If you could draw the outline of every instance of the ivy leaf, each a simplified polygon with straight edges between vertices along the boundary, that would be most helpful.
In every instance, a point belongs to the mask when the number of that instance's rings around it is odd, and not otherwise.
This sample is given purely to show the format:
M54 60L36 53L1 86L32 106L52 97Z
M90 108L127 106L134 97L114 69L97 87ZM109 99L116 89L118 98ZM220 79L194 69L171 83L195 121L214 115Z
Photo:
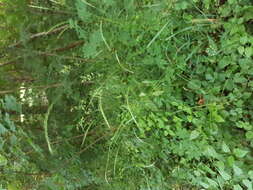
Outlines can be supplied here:
M253 170L250 170L248 173L249 177L253 180Z
M218 161L215 163L216 167L218 167L219 170L224 170L225 169L225 165L222 161Z
M214 79L212 75L208 73L205 75L206 79L206 80L213 81Z
M216 114L213 115L216 122L221 123L226 121L220 116L221 115Z
M233 156L229 156L227 159L228 164L231 168L233 166L235 162L235 158Z
M232 79L228 79L227 81L226 88L228 90L232 90L235 86L234 81Z
M250 181L247 179L243 180L242 182L247 188L247 190L252 190L252 181Z
M235 185L233 186L233 190L243 190L241 186L237 184L238 185Z
M234 164L233 166L233 170L235 175L238 176L242 175L243 173L242 169L237 166Z
M199 183L203 188L207 189L211 186L208 184L203 182L199 182Z
M244 54L244 48L245 47L241 46L238 48L238 52L242 55Z
M247 131L245 135L247 140L249 140L253 139L253 132L252 131L248 131L248 133Z
M222 144L222 150L226 153L230 152L230 149L224 141Z
M244 77L239 74L241 73L236 73L234 77L234 82L239 83L243 83L247 82L247 79Z
M243 158L245 155L246 157L246 155L249 151L244 150L237 148L235 150L234 148L234 153L236 157L241 158Z
M214 158L218 158L219 156L215 150L212 146L207 146L205 152L205 154L209 156Z
M240 38L240 42L243 46L244 45L248 42L248 37L246 36L244 36Z
M231 58L226 56L227 57L223 57L218 64L218 66L221 70L222 69L229 65L229 63L230 65L232 61Z
M236 125L239 129L240 128L244 129L248 131L252 129L252 125L248 122L244 122L240 121L236 123Z
M211 187L218 187L218 183L212 179L210 178L206 178L208 182Z
M218 170L219 173L225 181L227 181L231 179L231 175L230 175L226 172L223 170Z
M245 50L245 54L247 58L248 56L248 58L252 56L253 54L253 47L246 47Z

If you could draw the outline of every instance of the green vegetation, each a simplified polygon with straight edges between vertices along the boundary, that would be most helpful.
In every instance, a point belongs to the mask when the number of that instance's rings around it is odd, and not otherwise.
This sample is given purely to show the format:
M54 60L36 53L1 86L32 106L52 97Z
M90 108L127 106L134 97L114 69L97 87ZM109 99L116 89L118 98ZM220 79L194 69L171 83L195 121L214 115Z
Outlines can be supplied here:
M49 190L145 190L214 189L252 190L253 178L253 104L252 100L253 84L253 2L249 0L17 0L0 0L0 189L13 190Z

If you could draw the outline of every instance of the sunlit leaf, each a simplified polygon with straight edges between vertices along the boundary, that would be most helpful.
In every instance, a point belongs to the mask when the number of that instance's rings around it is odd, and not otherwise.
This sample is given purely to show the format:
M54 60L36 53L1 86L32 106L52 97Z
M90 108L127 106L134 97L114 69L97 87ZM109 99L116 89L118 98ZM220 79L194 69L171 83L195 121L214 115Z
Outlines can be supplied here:
M239 185L234 185L233 188L233 190L243 190L241 186Z
M7 165L7 160L5 156L4 158L4 156L0 154L0 166L4 166Z
M219 173L225 181L227 181L231 179L231 175L230 175L226 172L224 170L220 170L218 171Z
M237 166L234 164L233 166L234 174L237 176L239 176L243 174L243 173L242 169Z
M246 155L249 151L237 148L235 149L234 150L235 157L236 156L239 158L243 158L245 155L246 157Z
M195 130L191 132L190 136L190 140L193 140L197 138L200 134L197 130Z

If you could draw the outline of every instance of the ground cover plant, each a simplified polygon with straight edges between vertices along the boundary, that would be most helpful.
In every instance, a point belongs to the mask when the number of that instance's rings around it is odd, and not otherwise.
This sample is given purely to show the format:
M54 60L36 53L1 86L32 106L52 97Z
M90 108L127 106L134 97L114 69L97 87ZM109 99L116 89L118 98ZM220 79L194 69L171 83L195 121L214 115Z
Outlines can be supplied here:
M253 4L251 0L91 0L50 0L46 1L0 0L0 41L0 97L0 188L9 190L22 189L46 189L73 190L77 189L108 190L120 189L125 190L206 189L216 189L251 190L253 179L253 130L252 121L253 61Z

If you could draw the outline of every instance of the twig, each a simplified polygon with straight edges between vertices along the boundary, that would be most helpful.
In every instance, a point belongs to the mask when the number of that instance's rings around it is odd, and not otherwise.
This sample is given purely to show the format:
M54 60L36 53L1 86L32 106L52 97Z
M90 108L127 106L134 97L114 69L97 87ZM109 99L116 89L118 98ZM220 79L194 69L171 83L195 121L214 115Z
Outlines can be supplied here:
M61 48L57 48L48 52L37 51L33 51L37 54L43 56L59 56L63 59L71 59L79 61L88 61L85 59L76 57L66 56L62 56L54 53L54 52L58 52L65 51L71 49L72 49L79 46L83 44L85 42L82 40L78 41L77 41L70 44L66 46ZM22 56L18 56L18 57L10 61L3 63L0 64L0 67L3 66L14 64L15 64L19 63L16 61L23 57Z
M87 61L87 59L76 57L69 56L65 56L59 55L55 53L47 52L38 51L36 52L35 53L41 56L53 56L60 57L62 59L70 60L83 61Z
M97 132L95 131L90 131L92 132L88 132L88 134L83 134L74 136L64 139L65 138L57 140L51 142L52 145L56 145L61 143L65 141L68 141L80 138L86 135L91 135L91 136L95 134ZM34 150L31 150L25 153L27 155L34 153ZM34 128L36 129L43 130L42 128ZM44 143L42 146L46 146Z
M102 102L102 98L100 94L99 101L99 109L103 117L105 122L109 129L111 128L111 127L104 112L103 109Z
M100 30L101 36L108 50L111 51L111 49L104 36L103 33L102 20L100 23Z
M152 44L159 36L168 25L169 25L170 21L168 21L157 33L148 44L146 47L147 48L149 48Z
M51 142L51 144L58 144L65 141L68 141L80 138L86 136L90 135L88 136L95 134L96 132L97 131L92 131L90 132L89 132L82 134L70 137L69 138L56 140Z
M209 22L213 23L219 21L216 19L194 19L193 18L192 23L196 23Z
M78 152L77 154L81 154L90 148L98 142L104 138L109 135L117 129L118 128L113 128L109 131L111 132L106 133L100 137L98 138L93 142L87 146L83 149Z
M68 27L70 26L67 24L62 26L49 31L37 33L30 36L27 41L33 40L37 38L47 36L53 34L55 34L67 28ZM22 41L20 41L18 42L13 44L7 47L10 48L17 47L21 45Z
M18 59L22 58L22 56L18 56L18 57L10 61L5 62L0 64L0 67L9 65L13 64L17 64L18 63L17 60L20 60Z
M56 10L45 7L41 7L33 5L29 5L27 6L33 9L38 10L42 13L45 11L45 12L55 14L72 15L74 15L74 13L70 12L69 12L58 10Z
M126 68L122 65L118 56L117 52L116 50L115 55L116 59L119 65L123 70L133 74L134 72Z
M44 131L45 138L48 148L49 151L52 156L53 153L53 149L52 149L48 133L48 120L50 113L53 108L55 102L53 102L49 107L45 116L45 118L43 123Z
M51 51L53 52L59 52L64 51L75 48L76 47L85 43L84 42L83 40L79 40L81 41L77 41L70 44L64 47L60 48L58 48Z

